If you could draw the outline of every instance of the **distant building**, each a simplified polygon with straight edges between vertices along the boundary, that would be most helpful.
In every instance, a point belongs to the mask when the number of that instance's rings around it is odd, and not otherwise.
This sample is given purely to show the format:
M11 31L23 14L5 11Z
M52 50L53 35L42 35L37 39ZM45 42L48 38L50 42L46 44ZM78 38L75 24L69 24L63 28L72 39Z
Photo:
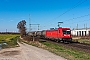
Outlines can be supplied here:
M80 29L73 29L71 32L72 35L75 36L90 36L90 28L82 28Z

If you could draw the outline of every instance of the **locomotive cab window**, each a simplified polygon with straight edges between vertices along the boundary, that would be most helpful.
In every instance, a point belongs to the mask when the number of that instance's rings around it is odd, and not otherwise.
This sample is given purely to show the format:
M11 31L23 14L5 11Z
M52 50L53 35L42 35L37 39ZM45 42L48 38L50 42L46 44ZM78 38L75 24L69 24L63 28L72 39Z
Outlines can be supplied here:
M63 30L63 34L70 34L71 33L70 30Z

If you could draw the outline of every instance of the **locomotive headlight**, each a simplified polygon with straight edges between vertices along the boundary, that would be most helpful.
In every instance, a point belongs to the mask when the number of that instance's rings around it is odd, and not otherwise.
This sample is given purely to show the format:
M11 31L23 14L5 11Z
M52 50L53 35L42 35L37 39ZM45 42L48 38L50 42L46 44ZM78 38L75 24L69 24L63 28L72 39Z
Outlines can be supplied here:
M65 34L64 34L64 36L69 36Z
M65 35L63 36L71 36L69 35L63 34Z

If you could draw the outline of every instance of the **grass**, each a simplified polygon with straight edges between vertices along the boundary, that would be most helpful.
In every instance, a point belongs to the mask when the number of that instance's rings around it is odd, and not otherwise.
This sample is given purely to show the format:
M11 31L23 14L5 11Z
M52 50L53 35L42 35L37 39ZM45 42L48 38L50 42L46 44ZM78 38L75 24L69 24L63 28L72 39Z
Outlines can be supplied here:
M89 37L85 38L86 37L74 37L72 38L73 40L71 41L76 42L78 42L88 44L90 44L90 40Z
M62 46L48 42L42 42L42 44L46 45L46 48L45 49L50 51L51 52L52 52L67 59L70 60L90 60L90 54L80 51L72 49L69 49L68 47L68 49Z
M44 45L38 41L29 41L18 38L18 41L23 44L23 42L30 45L35 46L40 48L44 48L46 46Z
M2 44L2 48L6 48L15 47L19 44L17 44L17 39L19 35L14 34L16 35L12 34L0 34L0 44ZM8 44L6 45L2 43L4 43Z
M78 39L78 42L83 43L90 44L90 39Z

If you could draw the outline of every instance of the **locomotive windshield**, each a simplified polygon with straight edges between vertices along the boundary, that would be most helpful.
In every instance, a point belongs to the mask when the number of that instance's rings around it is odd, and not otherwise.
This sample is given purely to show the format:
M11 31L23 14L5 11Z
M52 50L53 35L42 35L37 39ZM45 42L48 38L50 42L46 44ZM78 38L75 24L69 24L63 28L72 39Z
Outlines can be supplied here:
M70 34L71 33L70 30L63 30L63 34Z

